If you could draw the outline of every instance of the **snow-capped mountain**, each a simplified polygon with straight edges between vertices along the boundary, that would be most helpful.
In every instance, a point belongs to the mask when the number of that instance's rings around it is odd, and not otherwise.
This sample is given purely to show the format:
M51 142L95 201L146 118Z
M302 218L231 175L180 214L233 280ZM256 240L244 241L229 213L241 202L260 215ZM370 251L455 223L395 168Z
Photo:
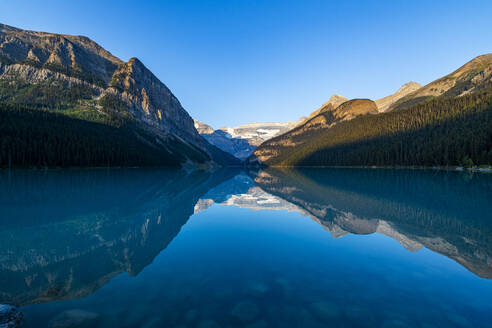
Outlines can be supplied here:
M202 122L195 120L195 128L206 140L220 149L229 153L240 159L245 159L263 142L288 131L295 127L303 118L297 122L293 122L279 123L275 122L265 123L254 123L242 125L234 127L225 127L215 130L210 126Z

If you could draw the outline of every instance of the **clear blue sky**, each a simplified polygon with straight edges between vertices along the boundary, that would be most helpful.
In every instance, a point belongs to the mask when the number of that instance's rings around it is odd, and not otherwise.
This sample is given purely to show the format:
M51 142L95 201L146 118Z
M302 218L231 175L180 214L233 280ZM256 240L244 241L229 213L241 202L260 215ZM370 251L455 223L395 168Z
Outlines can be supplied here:
M378 98L393 92L402 84L411 80L424 84L452 71L477 55L492 52L492 1L304 1L273 0L257 1L131 1L49 1L0 0L0 22L26 29L88 36L123 60L136 56L171 89L192 116L217 128L251 122L296 120L316 109L334 93L351 98Z

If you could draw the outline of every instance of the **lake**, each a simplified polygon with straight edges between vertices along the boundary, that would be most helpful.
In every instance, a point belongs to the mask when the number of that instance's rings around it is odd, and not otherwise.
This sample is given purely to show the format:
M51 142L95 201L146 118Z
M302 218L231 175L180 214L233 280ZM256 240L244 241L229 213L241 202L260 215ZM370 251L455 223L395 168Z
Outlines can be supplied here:
M245 171L227 169L213 172L156 169L74 170L0 171L0 303L18 306L23 313L23 327L249 327L490 327L492 319L492 174L430 170L374 169L317 169Z

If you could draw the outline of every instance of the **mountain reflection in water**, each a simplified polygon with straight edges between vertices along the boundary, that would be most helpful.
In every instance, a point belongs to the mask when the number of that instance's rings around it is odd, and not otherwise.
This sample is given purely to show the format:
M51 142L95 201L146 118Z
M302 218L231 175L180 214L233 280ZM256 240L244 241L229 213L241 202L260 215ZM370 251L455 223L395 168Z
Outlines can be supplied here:
M135 276L169 245L192 215L206 210L214 204L233 206L255 210L288 210L312 218L336 238L351 234L365 234L380 233L395 239L408 250L413 252L425 248L449 257L480 277L492 279L492 176L452 172L420 170L308 169L295 171L270 169L258 172L219 170L215 172L138 169L128 170L115 170L3 171L0 176L0 303L24 305L87 297L123 271Z
M255 178L256 184L269 193L296 205L328 230L333 237L340 237L349 233L360 234L382 233L397 240L409 251L417 251L423 247L452 258L480 277L492 279L492 175L476 175L437 171L420 170L306 169L295 171L269 170L260 172Z
M2 171L0 189L0 205L2 212L0 219L0 303L21 305L65 299L79 298L89 295L118 274L124 272L135 276L146 266L169 244L194 212L194 206L205 193L216 185L234 176L235 171L219 171L214 174L198 171L189 174L184 171L168 170L136 170L86 170L34 172L15 171L10 173Z

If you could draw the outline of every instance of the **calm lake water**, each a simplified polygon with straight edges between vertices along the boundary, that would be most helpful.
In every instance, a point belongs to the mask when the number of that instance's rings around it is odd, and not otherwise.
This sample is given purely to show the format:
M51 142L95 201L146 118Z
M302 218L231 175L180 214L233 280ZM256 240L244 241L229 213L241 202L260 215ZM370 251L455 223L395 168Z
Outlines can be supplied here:
M269 170L258 172L223 170L212 173L141 169L115 170L0 171L0 302L19 306L24 315L23 327L250 327L492 327L492 175L424 170L311 169L295 171Z

